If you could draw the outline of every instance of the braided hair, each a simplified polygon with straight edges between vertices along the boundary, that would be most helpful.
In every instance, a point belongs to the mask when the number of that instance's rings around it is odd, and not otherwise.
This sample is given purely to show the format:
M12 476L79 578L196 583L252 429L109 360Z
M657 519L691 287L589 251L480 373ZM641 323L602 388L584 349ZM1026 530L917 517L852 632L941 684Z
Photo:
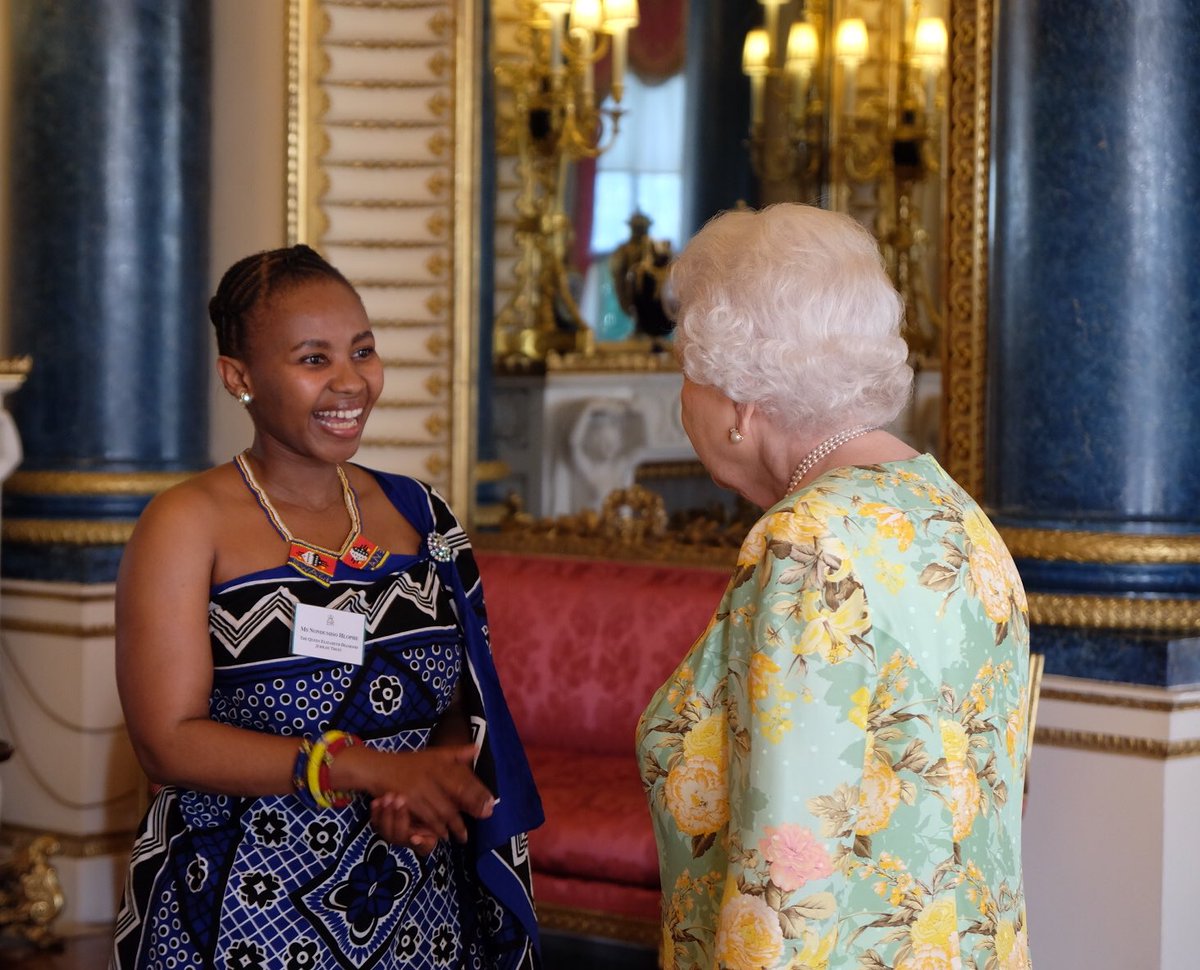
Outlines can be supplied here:
M259 252L240 259L225 272L208 306L209 316L216 332L217 348L220 355L239 358L244 356L247 345L248 324L256 309L270 297L309 281L327 279L339 282L354 292L353 287L340 272L308 245L298 245Z

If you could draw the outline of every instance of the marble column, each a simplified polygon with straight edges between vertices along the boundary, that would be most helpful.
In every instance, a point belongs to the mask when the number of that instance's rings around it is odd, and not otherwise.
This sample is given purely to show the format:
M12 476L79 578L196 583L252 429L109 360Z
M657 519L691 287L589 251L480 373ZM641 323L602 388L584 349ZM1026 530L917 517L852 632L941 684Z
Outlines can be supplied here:
M1200 638L1200 272L1200 157L1194 129L1200 108L1200 8L1188 0L1027 0L997 6L992 154L994 178L989 357L988 506L1014 552L1031 600L1034 648L1046 654L1047 681L1032 770L1027 872L1035 962L1048 965L1172 967L1192 964L1191 917L1176 901L1200 896L1200 875L1177 862L1198 846L1185 806L1200 798ZM1093 929L1116 886L1139 882L1137 911L1122 918L1145 929L1116 940ZM1101 862L1094 850L1097 838L1106 844Z
M687 56L686 60L687 108L685 156L688 160L684 189L684 232L687 237L698 231L710 217L741 202L754 206L758 204L757 191L747 152L738 148L748 132L750 117L750 83L741 71L742 48L747 31L761 25L763 7L741 0L689 0L687 19Z
M32 372L11 407L24 442L25 462L5 485L2 559L4 664L0 734L16 743L17 753L5 766L5 835L51 832L64 849L57 860L67 898L68 922L110 919L144 785L126 740L113 677L113 586L120 554L137 516L152 494L206 464L210 337L205 312L208 282L210 11L208 0L14 0L5 7L12 49L11 349L34 358Z

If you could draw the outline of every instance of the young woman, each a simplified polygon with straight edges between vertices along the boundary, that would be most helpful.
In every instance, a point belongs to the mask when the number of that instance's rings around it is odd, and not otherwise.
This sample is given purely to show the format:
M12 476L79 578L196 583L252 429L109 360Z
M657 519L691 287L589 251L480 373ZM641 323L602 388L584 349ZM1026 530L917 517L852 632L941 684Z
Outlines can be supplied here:
M536 965L536 928L530 899L524 833L541 822L540 805L491 663L478 574L465 533L439 494L416 480L350 465L384 380L364 305L348 281L309 247L298 246L249 256L227 270L208 309L217 334L219 374L227 390L247 408L254 425L253 443L235 459L165 492L146 507L123 558L117 589L117 674L129 732L147 776L160 785L137 839L116 934L114 967L310 969L341 967L515 967Z

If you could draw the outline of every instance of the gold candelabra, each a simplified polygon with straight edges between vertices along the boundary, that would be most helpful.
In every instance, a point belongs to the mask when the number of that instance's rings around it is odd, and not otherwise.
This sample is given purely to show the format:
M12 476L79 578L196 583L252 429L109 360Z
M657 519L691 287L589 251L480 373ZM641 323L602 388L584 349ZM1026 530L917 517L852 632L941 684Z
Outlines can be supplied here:
M494 353L496 360L518 365L543 360L549 351L591 350L594 334L581 317L569 285L565 260L572 229L563 198L568 166L579 159L593 158L605 151L619 132L628 33L638 22L637 0L517 0L517 46L522 56L496 64L498 87L510 100L498 126L498 152L515 157L519 184L514 235L517 248L514 290L495 320ZM603 108L596 87L596 65L612 50L611 92L615 108Z
M921 0L888 0L878 5L846 0L809 0L785 5L787 10L800 9L790 23L783 23L784 0L760 0L765 9L765 26L749 31L743 49L743 71L751 81L751 118L748 144L753 167L761 182L765 202L786 200L817 201L872 225L906 309L905 336L918 360L938 356L942 315L934 295L937 268L926 257L942 216L940 169L943 146L945 99L941 89L949 42L943 17L925 15Z

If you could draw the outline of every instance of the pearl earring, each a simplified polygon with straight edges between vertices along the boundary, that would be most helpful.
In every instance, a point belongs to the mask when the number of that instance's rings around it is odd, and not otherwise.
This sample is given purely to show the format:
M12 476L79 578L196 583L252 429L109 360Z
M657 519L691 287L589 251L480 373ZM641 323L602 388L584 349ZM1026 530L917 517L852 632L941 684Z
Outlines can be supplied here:
M245 407L249 405L253 400L253 396L249 392L244 390L237 396L237 400Z
M735 444L740 442L743 440L744 436L738 428L734 427L729 430L729 440Z

